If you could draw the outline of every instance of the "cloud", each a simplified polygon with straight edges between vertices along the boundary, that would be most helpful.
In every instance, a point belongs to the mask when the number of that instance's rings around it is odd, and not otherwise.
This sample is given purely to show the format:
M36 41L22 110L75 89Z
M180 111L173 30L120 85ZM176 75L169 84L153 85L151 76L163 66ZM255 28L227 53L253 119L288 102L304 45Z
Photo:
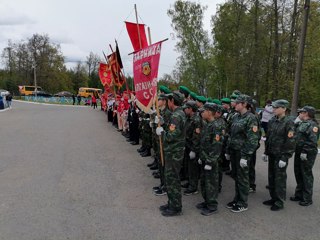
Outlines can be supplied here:
M20 25L35 24L36 22L36 21L32 19L27 16L23 15L16 15L14 16L5 14L1 14L0 17L0 26L13 26Z

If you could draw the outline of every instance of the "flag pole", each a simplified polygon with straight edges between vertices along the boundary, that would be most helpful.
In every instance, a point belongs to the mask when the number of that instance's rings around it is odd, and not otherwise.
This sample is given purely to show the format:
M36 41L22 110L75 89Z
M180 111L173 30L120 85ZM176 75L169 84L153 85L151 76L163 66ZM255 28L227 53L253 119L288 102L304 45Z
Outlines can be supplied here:
M137 7L135 3L134 5L135 12L137 27L138 33L139 45L141 50L142 48L142 44L141 40L140 31L138 20L138 18Z
M159 118L158 127L161 127L160 122L160 118L161 118L158 104L158 100L157 91L156 91L154 96L155 100L153 106L154 104L156 109L158 120ZM160 134L159 138L160 154L161 163L162 167L164 166L164 162L163 149L162 141L162 137ZM152 42L151 39L151 34L150 27L146 28L148 29L148 34L149 42L150 46Z

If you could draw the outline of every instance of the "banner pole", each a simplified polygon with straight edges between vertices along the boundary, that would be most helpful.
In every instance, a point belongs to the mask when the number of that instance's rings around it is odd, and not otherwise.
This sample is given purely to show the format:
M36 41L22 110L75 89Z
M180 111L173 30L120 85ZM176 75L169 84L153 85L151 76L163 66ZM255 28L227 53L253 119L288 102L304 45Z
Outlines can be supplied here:
M142 44L141 40L140 31L138 20L138 18L137 7L135 3L134 5L135 12L137 27L138 33L139 45L141 50L142 48Z

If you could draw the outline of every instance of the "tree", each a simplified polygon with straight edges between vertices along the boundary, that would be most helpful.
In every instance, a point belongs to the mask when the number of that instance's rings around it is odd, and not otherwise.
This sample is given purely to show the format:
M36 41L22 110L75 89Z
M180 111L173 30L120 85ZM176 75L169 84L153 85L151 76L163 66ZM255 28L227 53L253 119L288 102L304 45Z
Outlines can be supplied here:
M214 81L213 74L214 73L210 67L210 48L212 47L207 33L203 28L203 14L206 8L201 6L200 4L187 1L177 0L172 8L167 11L172 20L172 26L176 33L176 35L179 40L176 46L177 51L181 52L177 65L177 72L176 76L178 76L180 83L188 86L192 89L198 89L199 93L203 95L207 95L207 89L209 82Z

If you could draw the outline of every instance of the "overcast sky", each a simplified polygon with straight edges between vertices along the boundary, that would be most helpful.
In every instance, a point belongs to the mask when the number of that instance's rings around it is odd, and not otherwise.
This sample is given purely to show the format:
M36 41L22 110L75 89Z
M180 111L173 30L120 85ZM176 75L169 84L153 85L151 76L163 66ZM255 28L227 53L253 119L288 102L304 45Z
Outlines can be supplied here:
M163 44L160 62L159 77L166 73L171 73L175 66L178 53L173 49L176 43L170 19L167 14L167 10L174 4L174 0L72 0L1 0L0 9L0 48L1 52L7 45L9 39L15 42L29 38L35 33L42 34L48 34L52 42L59 43L61 46L62 52L68 62L66 66L73 67L71 62L84 61L91 51L103 57L102 52L110 53L109 43L114 45L114 39L117 39L124 64L125 74L132 74L132 56L127 56L133 49L123 21L130 21L135 22L134 3L138 6L139 22L145 24L151 28L151 37L153 42L168 38L170 39ZM201 0L200 3L208 6L205 16L205 20L204 25L206 30L210 31L210 17L215 13L217 4L225 2L223 0Z

